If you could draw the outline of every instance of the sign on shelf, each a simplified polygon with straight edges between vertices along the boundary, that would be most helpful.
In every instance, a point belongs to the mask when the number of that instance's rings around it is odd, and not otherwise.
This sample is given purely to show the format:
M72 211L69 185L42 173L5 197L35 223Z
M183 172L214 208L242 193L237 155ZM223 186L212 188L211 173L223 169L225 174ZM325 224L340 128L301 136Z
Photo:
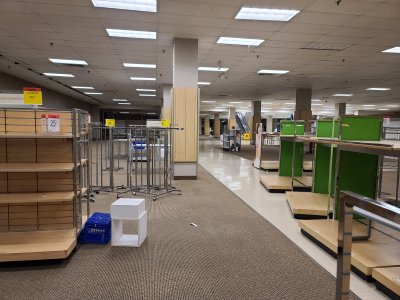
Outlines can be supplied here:
M164 127L170 127L170 122L171 124L170 120L164 119L162 120L161 121L161 126Z
M24 104L33 105L41 105L43 104L42 99L42 92L41 88L28 88L24 87L23 90L24 100Z
M115 127L115 119L105 119L105 123L106 127Z

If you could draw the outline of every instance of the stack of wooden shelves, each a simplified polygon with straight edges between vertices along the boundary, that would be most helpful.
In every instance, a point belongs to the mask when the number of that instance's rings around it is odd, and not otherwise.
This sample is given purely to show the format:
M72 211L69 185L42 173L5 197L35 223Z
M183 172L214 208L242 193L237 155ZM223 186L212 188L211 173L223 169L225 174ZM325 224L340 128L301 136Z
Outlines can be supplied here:
M67 258L76 245L77 237L90 211L89 200L89 141L88 113L78 110L14 109L2 109L0 113L0 261L59 259Z

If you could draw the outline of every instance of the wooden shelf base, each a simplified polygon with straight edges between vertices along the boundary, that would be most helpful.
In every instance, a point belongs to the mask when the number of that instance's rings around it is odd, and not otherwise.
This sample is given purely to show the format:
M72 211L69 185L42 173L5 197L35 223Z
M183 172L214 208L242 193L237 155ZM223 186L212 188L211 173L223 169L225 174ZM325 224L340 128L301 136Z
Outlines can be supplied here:
M59 172L71 172L74 168L74 163L0 163L0 171L3 172Z
M17 133L19 132L6 133L2 132L4 133L0 133L0 138L39 138L58 139L56 138L63 139L65 138L69 139L73 137L73 135L69 133L63 133L49 134L31 133L25 132Z
M369 240L365 241L354 241L352 247L352 266L361 277L369 281L372 277L372 272L373 268L384 267L400 266L400 242L383 233L373 229ZM330 253L337 253L338 237L338 222L335 220L301 220L299 225L303 233L310 236L322 246L328 249ZM366 233L366 226L358 221L353 220L353 236L364 236Z
M324 194L320 194L309 192L286 192L286 197L294 218L299 219L309 219L326 218L328 215L328 205L330 200L330 213L332 209L333 200L332 197Z
M0 262L21 261L60 259L64 259L68 257L76 246L77 242L74 233L74 229L70 230L39 231L19 232L5 232L0 235Z
M261 170L270 171L278 171L279 169L279 161L262 161L260 167ZM304 161L303 164L303 170L308 172L311 171L312 171L312 162L310 161Z
M0 204L15 203L36 203L57 202L72 201L74 197L74 192L44 192L42 193L6 193L0 194Z
M400 299L400 267L390 267L388 268L374 268L372 272L372 276L377 282L377 288L384 292L386 294L393 299Z
M283 193L287 191L292 191L292 181L291 177L287 177L275 175L260 175L260 182L269 192L274 193ZM304 190L302 189L310 190L312 183L312 176L303 176L301 177L295 177L296 181L294 181L294 189L298 189Z

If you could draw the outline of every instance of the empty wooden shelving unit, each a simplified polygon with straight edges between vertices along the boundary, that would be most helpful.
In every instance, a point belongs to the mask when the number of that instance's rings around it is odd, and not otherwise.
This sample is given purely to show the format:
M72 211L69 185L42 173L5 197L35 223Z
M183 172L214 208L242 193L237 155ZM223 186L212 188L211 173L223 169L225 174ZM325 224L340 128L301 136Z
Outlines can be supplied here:
M0 109L0 262L15 261L57 259L67 258L76 246L79 233L90 213L90 197L89 180L90 170L89 147L90 133L88 121L88 113L79 109L69 110L40 109Z

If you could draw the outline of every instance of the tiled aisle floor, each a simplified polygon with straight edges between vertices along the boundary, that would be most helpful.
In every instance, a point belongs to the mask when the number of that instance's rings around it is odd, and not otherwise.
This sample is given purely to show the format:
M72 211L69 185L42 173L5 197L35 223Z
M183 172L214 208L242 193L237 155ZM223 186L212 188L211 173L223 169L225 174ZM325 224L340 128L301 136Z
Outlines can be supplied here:
M336 260L302 235L298 226L298 221L293 218L285 198L284 194L271 194L264 189L259 182L259 171L252 166L250 161L210 147L211 143L218 143L218 141L206 140L200 140L200 148L199 161L200 165L232 191L246 203L277 228L315 260L323 267L335 276L336 274ZM368 284L352 273L351 282L351 288L353 292L363 299L387 299L383 294L376 290L374 284Z

